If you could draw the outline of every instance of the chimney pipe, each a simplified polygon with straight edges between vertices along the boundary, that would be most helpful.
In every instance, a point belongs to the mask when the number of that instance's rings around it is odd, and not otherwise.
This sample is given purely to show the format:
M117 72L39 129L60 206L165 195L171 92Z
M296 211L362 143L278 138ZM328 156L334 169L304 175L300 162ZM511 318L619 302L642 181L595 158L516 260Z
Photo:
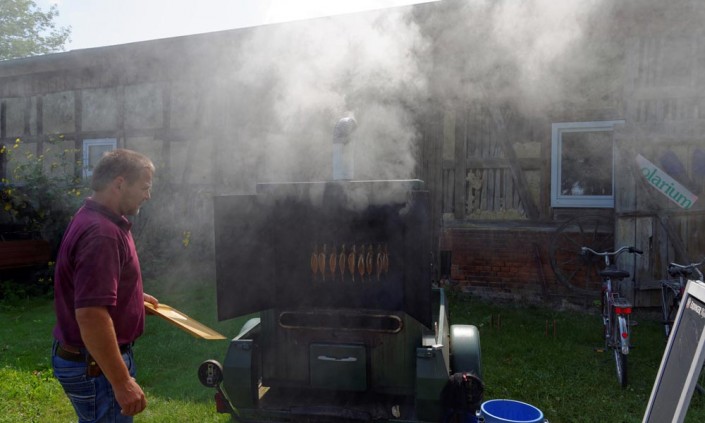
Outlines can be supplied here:
M332 160L333 176L333 180L349 180L353 179L354 167L353 144L351 142L351 135L357 127L357 122L353 116L349 116L340 119L335 125L333 133L333 155Z

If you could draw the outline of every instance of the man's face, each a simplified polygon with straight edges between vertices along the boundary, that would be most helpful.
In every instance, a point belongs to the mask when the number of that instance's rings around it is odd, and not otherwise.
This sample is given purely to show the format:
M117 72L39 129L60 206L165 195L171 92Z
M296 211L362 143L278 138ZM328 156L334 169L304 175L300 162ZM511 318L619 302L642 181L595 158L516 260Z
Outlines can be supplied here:
M138 215L141 205L151 197L152 176L152 171L149 169L143 169L140 177L135 183L130 184L125 181L122 187L122 194L120 204L120 211L122 215Z

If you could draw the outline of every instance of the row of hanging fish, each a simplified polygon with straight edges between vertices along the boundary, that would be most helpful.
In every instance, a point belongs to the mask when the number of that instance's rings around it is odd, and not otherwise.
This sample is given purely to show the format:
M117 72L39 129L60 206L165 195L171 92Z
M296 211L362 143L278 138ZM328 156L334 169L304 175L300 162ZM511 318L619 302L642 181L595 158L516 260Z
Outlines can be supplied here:
M387 245L377 244L376 252L372 244L358 246L353 244L348 251L345 244L341 245L339 253L335 244L329 252L327 244L323 244L320 249L316 244L311 254L310 265L314 280L349 281L355 282L357 277L358 281L375 279L379 280L389 272L389 257Z

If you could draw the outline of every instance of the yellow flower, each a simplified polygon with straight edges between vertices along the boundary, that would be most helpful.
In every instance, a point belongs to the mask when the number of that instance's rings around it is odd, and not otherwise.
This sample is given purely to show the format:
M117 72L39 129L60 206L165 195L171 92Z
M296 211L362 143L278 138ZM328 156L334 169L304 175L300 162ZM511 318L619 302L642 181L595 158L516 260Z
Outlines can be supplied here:
M5 211L9 211L12 207L10 203L5 203L4 205L4 209Z

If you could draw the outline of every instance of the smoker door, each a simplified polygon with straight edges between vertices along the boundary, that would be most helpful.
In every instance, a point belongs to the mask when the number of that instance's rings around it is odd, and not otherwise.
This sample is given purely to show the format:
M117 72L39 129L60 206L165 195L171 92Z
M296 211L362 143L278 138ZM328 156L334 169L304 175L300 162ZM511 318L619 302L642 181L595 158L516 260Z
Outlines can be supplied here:
M404 181L385 182L307 183L271 184L261 188L257 195L215 197L216 258L218 301L218 315L221 320L271 308L286 310L345 309L362 309L404 311L426 326L431 324L430 242L429 193L408 188L409 183ZM353 273L336 265L332 272L331 253L352 252L352 245L358 249ZM313 265L313 255L325 255L325 272ZM378 256L387 251L388 265L380 269ZM362 251L365 256L366 267L359 260Z
M224 320L271 308L273 307L275 286L273 280L272 253L264 231L266 219L264 211L266 207L258 199L256 195L232 195L214 197L214 218L218 320Z

